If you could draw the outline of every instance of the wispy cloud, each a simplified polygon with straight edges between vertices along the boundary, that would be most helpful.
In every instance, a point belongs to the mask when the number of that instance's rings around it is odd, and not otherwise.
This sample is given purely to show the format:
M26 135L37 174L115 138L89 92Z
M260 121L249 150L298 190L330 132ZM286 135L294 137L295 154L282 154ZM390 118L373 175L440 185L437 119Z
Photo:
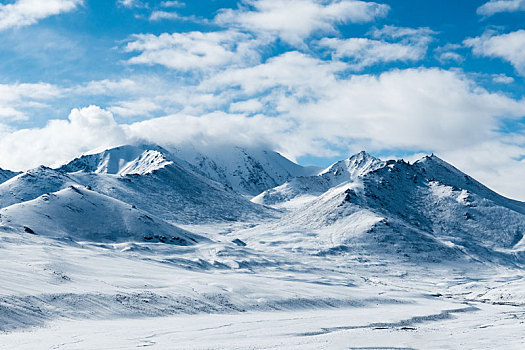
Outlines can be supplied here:
M187 5L183 2L179 1L175 1L171 0L173 1L162 1L160 5L161 7L170 8L182 8L186 6Z
M489 31L478 37L466 39L464 43L467 47L471 47L474 54L481 56L499 58L511 63L520 75L525 76L525 30L519 30L514 32L499 35Z
M360 38L339 39L337 38L324 38L319 41L319 46L332 49L332 56L337 59L348 59L352 64L352 68L358 70L380 63L385 63L397 61L417 61L424 58L428 49L428 45L435 33L427 28L421 28L417 29L386 26L383 28L372 31L371 35L378 39Z
M171 20L185 21L189 22L200 23L206 23L210 22L207 19L198 17L193 15L189 16L184 16L172 11L155 10L150 13L149 19L150 21Z
M35 24L40 20L58 14L72 11L82 4L84 0L48 0L44 1L40 0L18 0L13 3L5 4L0 4L0 30L5 30L11 28L25 26Z
M483 5L477 9L477 14L485 16L491 16L498 13L506 12L510 12L525 11L525 0L491 0Z
M38 83L36 84L0 84L0 121L26 119L27 117L25 111L34 107L41 109L43 107L48 107L44 102L55 99L61 96L63 93L62 89L54 85L45 83Z
M117 4L124 7L131 8L146 8L149 6L147 2L144 2L140 0L117 0Z

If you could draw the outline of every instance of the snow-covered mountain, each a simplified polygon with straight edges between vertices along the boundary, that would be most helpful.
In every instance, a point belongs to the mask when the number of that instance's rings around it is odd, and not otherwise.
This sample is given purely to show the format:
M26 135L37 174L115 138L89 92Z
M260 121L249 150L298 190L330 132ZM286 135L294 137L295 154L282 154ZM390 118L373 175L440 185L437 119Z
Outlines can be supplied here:
M369 251L404 254L408 258L439 260L460 256L483 260L504 259L511 261L524 260L525 204L502 197L447 163L435 156L426 157L412 164L400 160L383 162L362 152L330 167L316 176L295 179L255 197L253 202L287 208L288 212L279 220L263 228L248 230L242 239L248 241L256 239L260 231L272 232L272 238L266 237L265 243L273 244L277 241L286 246L297 246L298 238L290 232L312 234L302 239L305 248L327 252L365 247Z
M132 147L128 145L107 150L98 154L84 155L61 167L57 171L72 179L77 183L89 187L98 192L136 206L164 219L181 223L197 223L239 220L244 217L266 215L267 209L252 203L225 185L214 181L192 170L190 165L159 146L144 145Z
M252 196L258 195L265 190L278 186L296 177L316 174L320 169L316 167L303 167L289 160L276 152L258 148L246 148L234 146L208 147L198 148L192 145L177 146L172 150L175 155L192 165L194 170L209 178L232 188L239 193Z
M207 239L190 233L153 216L133 206L84 188L75 186L71 186L57 192L45 194L35 199L7 207L0 210L0 225L17 225L22 227L26 233L61 238L70 238L76 241L111 242L134 241L160 242L181 245L190 245Z
M178 159L167 151L157 146L143 145L139 146L122 146L95 154L84 155L56 169L41 166L18 175L0 185L0 208L34 199L44 194L58 191L72 185L79 186L87 186L100 193L125 202L167 220L183 223L196 223L239 220L244 217L263 216L268 215L268 209L252 203L231 189L189 169L190 165Z
M0 208L26 208L23 215L13 216L14 222L37 215L29 212L42 210L26 203L41 203L50 198L61 198L62 190L73 195L74 189L85 187L101 198L110 198L143 211L147 216L183 224L202 224L208 222L256 222L255 228L240 236L246 243L260 238L260 230L277 241L286 242L294 236L285 233L311 230L316 239L303 239L300 243L304 248L327 252L341 246L359 246L374 250L431 256L436 259L459 254L483 255L483 250L489 250L491 255L523 255L525 224L525 205L499 195L434 155L426 157L412 164L400 160L383 161L363 152L336 163L316 175L295 177L280 185L284 179L311 171L301 167L272 152L234 148L230 153L220 149L205 155L194 148L175 155L163 148L153 145L127 145L80 157L56 169L39 167L13 177L0 185ZM244 195L271 185L278 184L248 201ZM84 208L82 202L75 204L62 200L52 200L57 209L61 205ZM60 211L56 209L51 217L59 222ZM297 245L298 241L293 237L293 245ZM230 187L241 189L241 194Z
M300 196L317 196L325 192L329 189L339 185L343 183L353 181L369 172L381 168L386 163L378 159L363 151L346 159L335 163L317 175L313 176L297 177L282 185L265 191L251 200L255 203L270 205L285 202Z

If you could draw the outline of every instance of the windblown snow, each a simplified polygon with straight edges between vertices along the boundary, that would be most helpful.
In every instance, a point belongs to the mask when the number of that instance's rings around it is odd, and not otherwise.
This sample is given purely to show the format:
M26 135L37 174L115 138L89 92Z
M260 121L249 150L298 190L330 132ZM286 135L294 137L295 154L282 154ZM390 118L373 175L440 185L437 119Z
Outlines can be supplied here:
M28 348L97 349L142 347L198 349L223 349L284 348L288 349L409 348L521 349L525 340L525 203L503 197L433 154L411 164L402 160L381 160L363 151L322 170L301 166L270 150L236 147L125 145L104 151L85 154L55 169L43 166L20 173L0 170L0 349Z

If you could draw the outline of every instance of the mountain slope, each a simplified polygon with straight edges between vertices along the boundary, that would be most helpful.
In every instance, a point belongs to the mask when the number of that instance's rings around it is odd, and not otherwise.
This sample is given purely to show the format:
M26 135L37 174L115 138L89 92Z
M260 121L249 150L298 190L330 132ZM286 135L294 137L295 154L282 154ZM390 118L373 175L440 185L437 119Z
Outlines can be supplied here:
M440 183L461 188L477 194L493 201L512 210L525 214L525 207L524 203L504 197L491 190L471 177L434 155L424 157L416 162L414 165L428 178L438 180Z
M55 192L70 185L78 185L77 182L66 174L44 166L26 171L0 184L0 208L34 199L48 192Z
M0 210L0 224L4 225L25 227L26 232L58 238L70 238L74 240L84 240L98 242L113 242L136 241L161 242L179 245L189 245L205 239L181 229L132 206L117 200L80 187L71 186L63 190L53 193L46 194L30 201L13 205Z
M96 154L84 155L57 169L42 167L30 170L0 184L0 208L34 199L46 193L55 192L72 185L79 186L87 186L100 193L133 205L164 219L182 223L197 223L242 220L267 216L271 211L249 201L226 186L218 183L188 169L190 165L178 159L167 151L157 146L143 145L139 146L122 146Z
M384 162L363 151L344 160L335 163L317 175L313 176L295 178L288 182L275 188L267 190L251 200L255 203L270 205L286 202L301 196L317 196L325 192L329 189L347 182L353 181L369 172L384 166Z
M69 173L80 171L96 173L114 174L123 176L133 174L145 175L173 163L172 156L165 150L159 146L153 145L142 145L136 146L130 145L126 145L106 150L100 153L83 155L66 164L59 168L60 171Z
M363 177L365 205L372 207L377 211L399 218L436 236L464 246L474 242L492 249L511 249L522 239L525 228L524 203L509 200L496 194L478 182L434 156L425 160L427 166L423 168L420 161L412 165L401 161L390 162L387 166L370 173ZM451 171L456 177L447 176Z
M195 223L240 220L250 217L267 215L268 210L247 200L226 186L211 180L189 169L189 165L158 146L147 146L125 146L107 150L101 153L81 157L63 166L58 170L77 183L87 186L98 192L136 206L164 219L182 223Z
M253 196L271 188L278 186L295 177L311 175L318 172L318 167L303 167L285 158L277 152L261 149L226 146L211 148L207 147L197 148L191 145L185 145L171 150L175 155L192 165L194 170L213 180L226 185L243 194Z
M8 170L2 169L0 167L0 184L19 174L19 173Z

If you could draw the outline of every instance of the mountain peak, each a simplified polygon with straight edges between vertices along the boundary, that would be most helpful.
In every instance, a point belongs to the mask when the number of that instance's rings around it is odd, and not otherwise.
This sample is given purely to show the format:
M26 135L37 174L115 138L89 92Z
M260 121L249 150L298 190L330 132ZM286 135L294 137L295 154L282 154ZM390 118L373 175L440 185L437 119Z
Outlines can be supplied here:
M199 147L188 143L172 150L174 155L192 165L195 171L208 178L225 185L244 195L254 196L268 189L278 186L295 177L311 175L317 173L318 169L305 168L293 162L276 152L259 147L245 147L229 145Z
M363 159L367 159L372 158L377 159L377 158L373 156L364 150L361 151L349 157L349 159L356 158Z
M73 160L60 168L60 170L68 172L75 172L80 171L121 175L136 174L147 174L173 163L173 158L170 153L160 146L144 144L145 145L126 145L108 149L102 152L93 154L86 154Z
M385 165L385 162L371 155L365 151L355 154L344 160L338 161L320 173L321 176L329 176L341 179L341 181L347 181L356 179L356 178L364 175L369 172L377 169Z

